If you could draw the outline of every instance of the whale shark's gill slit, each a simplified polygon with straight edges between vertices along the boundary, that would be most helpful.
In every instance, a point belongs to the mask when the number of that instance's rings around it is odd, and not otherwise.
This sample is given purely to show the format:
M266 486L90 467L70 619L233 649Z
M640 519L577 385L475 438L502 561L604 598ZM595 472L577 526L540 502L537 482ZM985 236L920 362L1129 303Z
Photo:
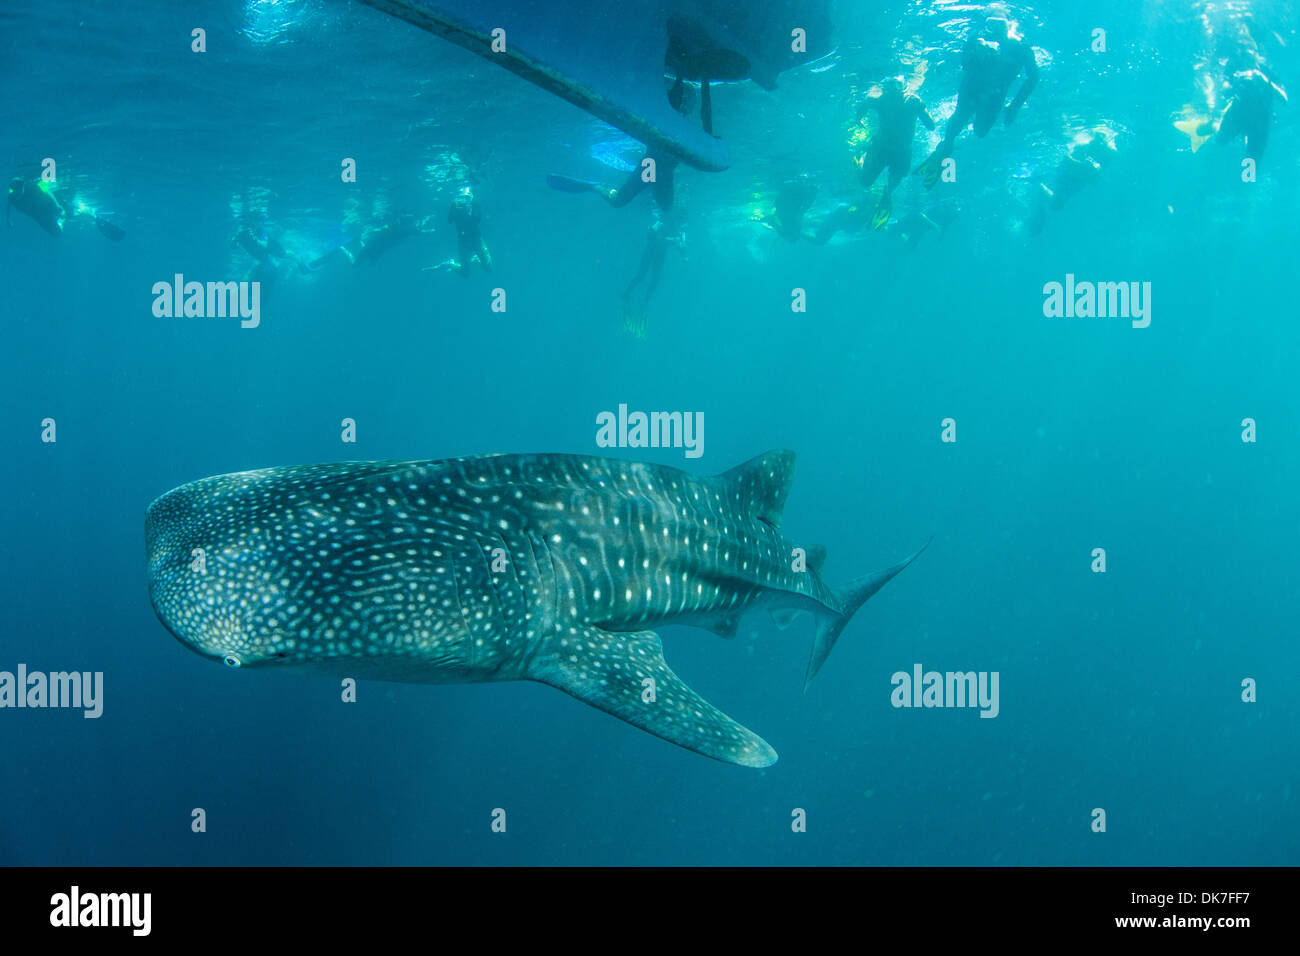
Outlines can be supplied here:
M543 585L545 582L542 577L542 562L537 560L537 542L533 539L538 537L531 532L524 532L524 540L528 542L528 552L533 555L533 567L537 574L537 600L532 603L540 607L545 594L543 594ZM554 572L554 566L550 569Z
M545 541L541 540L541 545L547 557L551 578L551 592L552 598L551 619L557 629L561 620L559 603L560 599L559 575L555 565L555 561L553 553Z
M508 605L508 592L509 580L503 584L499 582L499 575L492 569L492 561L488 558L489 551L485 548L479 548L478 552L483 564L491 588L490 592L495 603L495 609L498 617L503 615ZM499 533L493 532L490 538L498 543L507 557L507 564L512 574L518 579L508 544Z
M468 624L467 615L461 599L461 588L458 574L456 569L457 555L448 555L448 566L451 571L453 582L453 593L456 603L458 617L465 625L468 630Z

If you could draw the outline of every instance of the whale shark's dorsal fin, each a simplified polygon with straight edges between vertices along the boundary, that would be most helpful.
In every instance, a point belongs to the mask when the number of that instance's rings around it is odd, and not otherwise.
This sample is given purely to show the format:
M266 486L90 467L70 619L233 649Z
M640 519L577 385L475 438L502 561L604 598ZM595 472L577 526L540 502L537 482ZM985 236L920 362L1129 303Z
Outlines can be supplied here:
M795 458L794 452L786 450L775 450L756 457L719 475L718 479L727 484L740 509L756 516L776 528L780 527L784 507L793 481Z
M725 762L751 767L767 767L777 761L777 754L765 741L708 703L680 680L664 661L660 638L652 631L610 632L589 625L558 630L549 639L546 648L532 661L525 676L530 679L549 684L589 704L682 747Z

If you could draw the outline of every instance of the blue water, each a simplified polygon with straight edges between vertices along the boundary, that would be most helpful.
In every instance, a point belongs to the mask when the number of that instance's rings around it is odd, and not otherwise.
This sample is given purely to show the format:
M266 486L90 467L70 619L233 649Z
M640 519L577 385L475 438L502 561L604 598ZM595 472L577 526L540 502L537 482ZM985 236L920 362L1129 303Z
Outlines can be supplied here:
M45 156L57 158L60 183L128 232L112 244L79 217L56 239L19 214L0 240L5 306L0 326L1 669L103 671L104 711L0 709L0 864L1293 864L1298 861L1296 616L1300 406L1294 375L1300 340L1291 293L1298 200L1296 106L1280 106L1257 183L1241 182L1242 143L1192 152L1172 121L1198 94L1196 72L1223 26L1248 22L1282 83L1298 81L1296 15L1285 3L1057 2L1009 9L1039 51L1041 83L1015 125L958 143L959 180L926 192L913 176L895 194L896 218L923 210L944 227L909 246L898 229L844 232L827 245L787 241L758 219L779 184L803 174L818 186L808 220L862 197L846 142L854 99L880 77L930 63L921 94L939 114L952 110L964 34L989 8L940 2L841 2L833 58L784 75L775 92L733 83L714 90L715 131L729 141L735 164L722 174L677 170L686 256L671 251L641 339L621 327L619 296L637 266L652 213L649 192L624 209L545 188L546 172L617 183L637 158L608 126L480 58L369 8L344 2L18 2L0 11L0 156L13 176L35 177ZM225 669L184 649L153 616L146 589L142 520L156 495L203 476L279 464L533 451L597 454L595 416L618 407L704 412L705 456L692 462L677 448L614 452L709 475L781 446L800 456L783 528L801 541L825 543L832 584L891 564L934 536L927 553L865 606L808 692L801 692L812 628L749 617L733 642L684 626L662 628L666 659L698 692L772 743L782 759L762 772L730 766L679 749L537 683L444 686L362 683L354 705L327 679ZM155 318L151 288L159 280L239 280L252 263L229 239L243 222L271 230L304 259L356 238L364 224L402 210L431 218L438 231L402 242L376 263L289 277L264 290L260 328L229 320ZM1104 123L1116 132L1117 158L1032 237L1026 212L1077 129ZM1152 283L1152 323L1043 317L1043 285L1066 277ZM1000 673L1000 711L892 708L890 675L924 668ZM494 272L421 271L456 251L445 210L463 183L477 189ZM357 159L358 183L340 182L341 158ZM1107 29L1109 53L1088 50L1093 28ZM189 51L193 27L207 29L208 53ZM793 288L807 289L807 313L790 311ZM494 807L508 811L507 833L490 831ZM357 443L340 442L342 419L357 421ZM207 811L207 833L190 831L194 807ZM40 441L44 418L57 420L57 443ZM940 441L942 419L956 420L957 442ZM1091 572L1093 548L1106 549L1107 572ZM490 311L494 288L507 289L507 311ZM1245 417L1257 421L1258 442L1240 440ZM807 833L791 831L793 809L807 811ZM1258 702L1241 701L1244 679L1257 681ZM1093 808L1106 810L1106 833L1091 831ZM918 131L914 162L935 142Z

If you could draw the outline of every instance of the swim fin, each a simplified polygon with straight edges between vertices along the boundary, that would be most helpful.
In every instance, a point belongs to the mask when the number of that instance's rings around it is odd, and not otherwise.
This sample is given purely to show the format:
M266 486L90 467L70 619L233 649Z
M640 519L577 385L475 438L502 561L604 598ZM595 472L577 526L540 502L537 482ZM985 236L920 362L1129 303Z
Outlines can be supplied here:
M872 227L873 231L878 231L886 226L890 219L892 212L892 202L890 197L886 192L881 198L872 217Z
M599 184L594 182L581 180L558 174L547 174L546 181L548 186L553 189L564 192L575 193L582 193L599 189Z
M937 149L934 153L915 169L914 173L921 176L923 186L928 189L933 188L939 180L942 169L943 157Z
M1213 135L1215 131L1211 117L1203 115L1189 113L1182 119L1174 122L1174 127L1189 137L1193 154L1198 151Z
M117 242L122 240L126 234L124 230L105 219L95 215L94 222L101 233L113 242Z
M648 329L648 318L644 311L636 309L625 304L622 309L621 319L624 331L636 339L645 340Z

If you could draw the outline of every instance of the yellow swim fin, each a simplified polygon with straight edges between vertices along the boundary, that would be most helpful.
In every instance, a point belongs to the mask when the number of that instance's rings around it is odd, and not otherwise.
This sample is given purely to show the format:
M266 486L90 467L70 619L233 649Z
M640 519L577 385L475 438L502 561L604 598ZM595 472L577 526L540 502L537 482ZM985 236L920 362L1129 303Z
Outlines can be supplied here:
M877 206L872 218L872 227L873 231L878 231L886 226L890 220L892 209L892 205L891 200L888 194L883 194Z
M1189 137L1193 153L1197 152L1211 137L1215 132L1212 118L1204 115L1188 113L1183 118L1174 122L1174 127Z
M625 305L621 315L623 330L635 339L642 340L646 338L648 330L648 319L644 312Z
M927 189L933 188L939 180L942 170L943 156L939 155L941 151L937 150L913 170L914 174L920 175L923 186Z

